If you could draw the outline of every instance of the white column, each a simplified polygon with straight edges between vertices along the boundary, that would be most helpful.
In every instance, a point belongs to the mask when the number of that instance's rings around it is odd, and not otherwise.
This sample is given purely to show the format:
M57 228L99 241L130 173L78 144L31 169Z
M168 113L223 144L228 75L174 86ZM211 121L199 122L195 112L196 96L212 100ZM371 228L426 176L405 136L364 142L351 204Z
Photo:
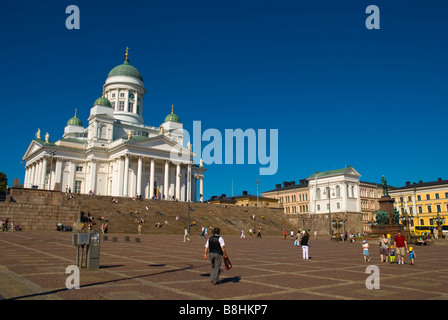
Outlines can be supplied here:
M169 193L168 195L169 187L169 161L165 159L164 179L164 183L163 190L164 199L167 200L169 199Z
M129 173L129 155L126 155L125 158L124 171L124 175L123 192L123 196L126 197L128 196L128 191Z
M202 204L203 200L203 181L204 177L200 177L200 201Z
M180 167L180 163L177 163L176 168L176 188L175 199L179 201L181 201L180 196L180 180L181 182L180 174L181 172Z
M138 158L138 162L137 179L137 188L136 193L139 197L141 195L142 185L142 158L140 155Z
M42 163L42 167L41 174L40 179L41 177L41 183L42 189L46 189L45 182L46 175L47 171L47 159L48 158L44 157Z
M35 184L40 190L42 187L40 183L41 183L41 179L42 163L42 159L39 159L37 162L36 167Z
M91 191L94 193L96 193L95 187L96 185L96 173L97 169L96 160L92 159L91 162L90 179L90 185L89 192Z
M61 183L62 165L62 160L61 158L57 158L56 160L55 177L55 183ZM60 187L61 189L57 191L61 191L62 190L62 186L60 184Z
M150 178L149 195L150 199L152 199L154 195L154 176L155 166L155 162L154 158L151 158L150 171Z
M37 164L33 163L31 165L31 173L29 181L30 185L29 187L31 188L32 185L35 185L34 180L35 179L36 165Z
M190 202L191 200L191 186L192 182L191 171L191 164L188 164L187 171L187 202Z
M69 180L68 186L73 194L74 191L74 185L76 170L76 163L74 161L70 161Z

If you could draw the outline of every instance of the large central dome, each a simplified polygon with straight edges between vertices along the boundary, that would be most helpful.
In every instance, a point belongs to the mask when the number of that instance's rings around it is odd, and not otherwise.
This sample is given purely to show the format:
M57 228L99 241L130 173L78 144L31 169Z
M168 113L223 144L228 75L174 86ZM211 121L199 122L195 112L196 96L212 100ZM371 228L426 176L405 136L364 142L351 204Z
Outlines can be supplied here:
M119 76L127 76L136 78L142 81L143 83L143 79L142 76L138 70L136 68L129 64L128 53L126 50L126 58L123 64L119 65L114 68L109 72L108 77Z

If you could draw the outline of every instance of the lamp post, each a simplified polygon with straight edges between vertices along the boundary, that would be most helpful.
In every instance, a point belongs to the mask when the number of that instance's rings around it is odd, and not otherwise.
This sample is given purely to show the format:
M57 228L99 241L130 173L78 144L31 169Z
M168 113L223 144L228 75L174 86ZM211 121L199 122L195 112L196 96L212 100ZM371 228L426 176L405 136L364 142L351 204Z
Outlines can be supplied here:
M414 218L413 217L412 213L408 215L407 210L404 206L403 202L403 198L402 196L400 201L401 203L402 215L400 218L401 221L405 229L406 236L409 240L410 241L411 234L410 233L410 220Z
M441 225L442 227L443 221L444 219L441 218L439 212L437 212L437 216L434 218L432 219L436 222L437 226L437 236L442 236Z

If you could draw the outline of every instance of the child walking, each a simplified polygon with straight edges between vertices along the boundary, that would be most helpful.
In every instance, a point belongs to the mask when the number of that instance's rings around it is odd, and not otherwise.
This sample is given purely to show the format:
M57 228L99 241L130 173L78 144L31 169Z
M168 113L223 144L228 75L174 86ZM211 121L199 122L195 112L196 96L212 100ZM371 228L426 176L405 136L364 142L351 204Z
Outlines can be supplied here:
M391 246L390 249L390 261L391 265L393 263L395 263L395 251L394 246Z
M411 248L410 246L409 251L409 256L411 263L412 266L414 266L415 253L412 246Z
M363 240L362 249L363 247L363 254L365 262L366 262L370 261L369 252L369 245L366 240Z

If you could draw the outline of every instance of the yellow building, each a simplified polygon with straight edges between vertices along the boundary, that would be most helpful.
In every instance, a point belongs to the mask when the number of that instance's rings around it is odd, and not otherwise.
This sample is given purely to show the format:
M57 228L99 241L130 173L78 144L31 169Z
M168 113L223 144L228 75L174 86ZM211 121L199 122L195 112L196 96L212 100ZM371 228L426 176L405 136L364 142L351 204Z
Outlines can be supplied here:
M300 184L296 184L295 181L287 182L283 182L283 188L281 184L276 184L276 189L268 191L262 193L263 196L268 198L275 199L278 203L278 207L283 208L285 214L309 213L309 194L308 181L305 179L300 180Z
M252 207L275 208L280 208L278 200L261 196L254 195L246 193L248 192L244 190L242 195L238 196L227 197L225 193L220 196L212 196L208 201L209 203L214 204L232 205L248 207Z
M406 182L405 186L398 188L394 188L389 191L390 196L395 199L395 207L399 212L401 217L408 216L410 223L410 230L417 234L423 229L428 228L430 233L434 228L438 228L438 224L442 225L440 229L443 229L443 233L448 232L447 223L448 225L448 180L442 180L440 177L437 181L427 182L420 181L417 183Z

